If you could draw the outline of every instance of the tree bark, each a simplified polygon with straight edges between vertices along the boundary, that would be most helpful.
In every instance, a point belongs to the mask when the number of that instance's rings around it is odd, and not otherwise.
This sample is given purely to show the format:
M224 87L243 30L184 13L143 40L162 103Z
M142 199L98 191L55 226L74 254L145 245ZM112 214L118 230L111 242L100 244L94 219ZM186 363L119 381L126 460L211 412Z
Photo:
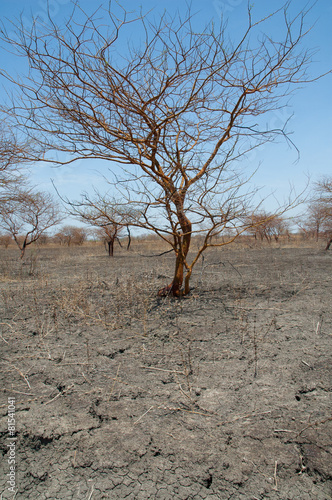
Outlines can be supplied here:
M19 247L21 251L20 259L24 259L22 258L24 257L27 244L27 236L26 236L23 242L22 247L19 246Z
M329 250L330 247L332 243L332 238L331 236L327 243L327 245L325 249L325 251Z
M171 295L175 297L178 297L182 295L187 295L190 291L189 283L191 272L186 274L185 289L182 291L182 287L184 276L184 271L186 258L189 251L191 241L192 227L191 223L185 214L184 207L184 195L182 195L177 192L172 197L177 210L177 216L181 229L182 234L177 235L178 241L176 253L175 271L172 283L159 291L157 295L162 296Z
M185 295L189 294L190 290L190 286L189 284L192 272L192 269L189 270L188 269L185 278L184 295Z
M114 249L114 241L115 240L111 239L107 241L108 247L108 253L109 257L113 257Z

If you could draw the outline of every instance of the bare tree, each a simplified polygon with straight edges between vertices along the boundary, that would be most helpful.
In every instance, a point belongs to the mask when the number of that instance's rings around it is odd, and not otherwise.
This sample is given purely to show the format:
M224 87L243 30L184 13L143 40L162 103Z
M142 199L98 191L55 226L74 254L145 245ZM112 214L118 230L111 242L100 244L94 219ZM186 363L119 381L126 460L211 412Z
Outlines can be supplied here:
M0 227L12 235L14 240L21 251L21 258L23 258L25 253L26 247L37 241L47 230L60 222L61 218L59 210L53 199L49 194L40 192L30 191L16 191L14 196L3 201L0 205Z
M270 243L273 237L277 242L282 234L286 234L288 226L286 220L279 215L264 212L260 211L262 212L255 213L245 218L245 224L248 228L246 232L254 236L255 239L260 239L261 241L265 239Z
M123 230L123 226L119 225L114 222L110 222L103 225L104 226L99 226L101 231L101 234L106 245L107 245L107 249L109 257L113 257L114 255L114 245L115 241L118 241L121 247L121 241L120 243L119 237L120 235Z
M304 233L306 237L314 237L318 241L323 237L327 239L326 250L328 250L332 243L332 177L323 177L320 181L314 183L311 198L304 213L298 218L297 224Z
M252 9L248 7L248 24L242 36L233 42L226 33L226 23L211 23L200 30L194 29L190 11L185 18L171 18L166 14L157 21L127 13L124 8L118 13L111 12L111 2L103 20L98 20L99 12L89 17L77 6L65 27L55 25L50 17L48 26L41 26L36 19L30 32L22 23L16 26L16 37L3 27L0 34L2 39L28 59L30 69L29 76L18 79L2 70L2 75L18 87L18 97L11 106L1 107L21 132L40 144L39 158L62 165L80 159L100 159L128 166L122 178L116 180L115 185L128 205L141 214L131 224L152 231L166 241L175 255L175 268L173 280L161 293L177 296L189 293L189 283L193 268L204 250L209 247L228 244L246 229L242 224L244 211L249 207L252 193L245 191L244 162L239 162L248 152L280 135L289 140L285 129L269 128L261 117L285 105L292 88L310 80L306 71L313 55L301 47L307 31L305 27L305 10L291 19L287 4L263 20L253 21ZM280 16L279 39L263 34L265 22ZM196 254L189 254L191 238L194 233L205 235ZM231 237L221 243L210 238L231 228ZM123 43L124 37L132 35L134 25L138 31L134 47Z
M87 240L87 232L85 228L72 225L65 225L54 235L53 240L57 242L61 245L69 246L73 245L80 246Z
M316 201L312 201L308 206L306 215L302 219L299 224L306 234L315 237L316 241L318 241L321 235L321 231L323 231L323 225L326 218L326 211L324 206L320 203Z
M323 233L327 239L326 251L328 250L332 243L332 177L326 177L314 184L314 196L312 201L308 207L309 214L308 219L308 223L314 225L315 229L316 238L318 241L319 233Z
M11 234L7 233L2 233L4 234L0 234L0 245L4 246L5 248L9 248L8 247L13 240Z
M118 200L113 197L106 194L104 195L95 190L93 196L89 196L87 193L83 193L80 200L76 202L62 199L66 203L67 209L69 214L77 218L81 221L91 226L100 228L100 233L107 246L109 256L113 258L114 252L114 244L116 240L121 245L119 237L127 227L128 237L127 249L129 249L131 239L130 234L129 226L132 220L136 220L136 215L132 209L127 205L123 206Z

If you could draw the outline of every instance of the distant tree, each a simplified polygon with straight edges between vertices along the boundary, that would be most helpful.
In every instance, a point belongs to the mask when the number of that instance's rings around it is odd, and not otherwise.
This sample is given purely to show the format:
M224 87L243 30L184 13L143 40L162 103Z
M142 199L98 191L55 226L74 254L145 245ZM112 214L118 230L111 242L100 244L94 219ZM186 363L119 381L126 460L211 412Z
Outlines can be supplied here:
M107 246L108 255L113 258L114 252L114 245L115 241L118 241L121 246L121 243L119 237L120 235L123 230L123 226L121 226L115 223L109 223L100 227L101 233L103 235L103 239L105 243Z
M28 60L29 72L26 78L18 78L4 70L0 73L18 88L18 98L14 93L13 104L1 107L21 133L36 140L40 148L40 160L64 165L82 159L98 159L128 166L123 176L115 185L130 207L140 214L130 224L155 233L167 243L175 259L174 279L160 294L180 295L189 293L192 270L207 247L229 244L246 229L242 225L244 214L251 202L244 188L244 162L238 162L250 151L279 136L287 138L285 127L277 129L264 117L287 104L291 90L311 79L306 72L313 55L302 47L306 32L305 21L307 11L300 7L297 14L290 16L290 2L262 20L253 21L253 7L248 7L248 22L241 36L226 35L227 22L223 19L196 28L190 11L183 18L164 15L158 20L127 12L125 8L110 2L104 13L107 19L100 23L99 14L84 14L78 3L67 24L58 27L51 18L48 24L34 22L30 32L22 21L7 31L4 26L0 30L1 40ZM264 32L264 26L279 15L280 23L275 35ZM134 24L140 32L135 45L123 43L125 36L131 36ZM192 237L204 234L200 248L190 254ZM231 229L231 237L225 241L210 238Z
M328 250L332 243L332 177L326 177L315 183L314 188L314 193L313 198L308 207L308 226L313 225L315 230L316 239L318 239L320 233L323 233L327 240L326 250Z
M27 191L17 191L10 197L2 201L0 205L0 227L12 235L14 240L21 251L21 258L23 258L25 253L26 247L37 241L47 230L56 225L61 221L60 211L57 205L49 194L40 192L34 192L32 189Z
M85 228L72 225L66 225L61 228L53 237L54 241L58 241L60 245L70 246L72 245L81 246L87 239L87 232Z
M77 246L81 246L87 241L87 237L88 233L86 229L82 227L73 227L72 232L72 243Z
M245 217L245 224L247 227L246 233L253 235L255 239L265 240L265 239L270 243L273 237L277 242L282 234L286 234L288 227L287 222L280 215L263 212L258 212L260 213L255 213L249 216Z
M43 233L38 239L36 243L40 246L44 246L48 244L49 243L51 239L48 233Z
M308 204L307 211L304 217L302 216L298 224L307 236L314 237L318 241L322 231L324 231L324 222L326 218L326 212L325 208L321 203L316 201L313 201Z
M66 244L66 238L63 232L61 231L62 230L58 231L53 235L52 240L53 243L58 244L62 246Z
M8 233L3 233L5 234L0 234L0 245L6 247L4 248L8 248L8 247L13 240L12 235Z
M66 204L70 215L76 217L81 221L90 226L96 227L100 229L100 234L107 245L108 255L113 258L114 252L114 244L117 240L121 246L119 237L123 233L125 228L127 228L128 236L128 240L127 249L130 245L130 234L129 227L131 222L136 219L137 214L126 204L122 204L112 196L100 194L96 189L93 196L89 196L87 193L83 193L79 201L73 202L66 200Z

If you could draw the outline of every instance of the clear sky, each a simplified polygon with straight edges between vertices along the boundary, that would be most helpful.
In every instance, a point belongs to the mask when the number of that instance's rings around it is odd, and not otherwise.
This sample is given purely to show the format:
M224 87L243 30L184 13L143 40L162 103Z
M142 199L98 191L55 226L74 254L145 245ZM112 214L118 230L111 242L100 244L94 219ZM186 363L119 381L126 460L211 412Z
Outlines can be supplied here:
M290 182L295 185L299 192L304 185L308 173L314 181L323 175L332 175L332 74L322 79L307 85L297 91L290 101L290 108L266 116L266 122L280 128L284 121L291 117L288 128L294 132L291 137L300 152L300 158L297 162L297 153L282 142L266 145L259 151L249 157L250 168L260 167L255 178L255 185L266 186L266 193L275 190L278 198L287 197ZM101 190L105 183L98 171L107 174L107 164L98 162L91 164L82 161L68 166L54 168L39 165L32 169L32 181L44 190L53 190L50 179L53 178L60 191L66 196L78 199L80 191L89 190L93 184ZM314 76L332 69L332 0L317 0L312 9L307 21L314 26L306 39L306 47L318 49L309 72ZM247 0L191 0L192 10L198 13L196 20L197 25L203 24L211 19L218 21L221 15L229 20L228 28L231 35L236 37L244 27L247 19ZM24 22L28 25L33 16L46 20L47 0L11 0L0 3L0 18L6 23L6 19L14 19L23 11ZM175 14L179 10L186 10L188 2L180 0L168 0L167 3L155 0L123 0L122 4L128 10L135 10L141 5L144 11L152 9L157 16L165 10ZM258 19L279 8L285 3L281 0L256 0L252 2L254 19ZM55 22L60 23L67 18L72 8L70 0L49 0L50 11ZM25 71L23 61L17 60L0 49L0 66L10 70ZM87 12L93 12L103 1L79 0L79 5ZM307 5L306 0L293 0L293 9L297 10ZM272 23L270 27L272 32L278 30L278 26ZM5 91L0 87L0 101ZM7 85L1 79L0 84Z

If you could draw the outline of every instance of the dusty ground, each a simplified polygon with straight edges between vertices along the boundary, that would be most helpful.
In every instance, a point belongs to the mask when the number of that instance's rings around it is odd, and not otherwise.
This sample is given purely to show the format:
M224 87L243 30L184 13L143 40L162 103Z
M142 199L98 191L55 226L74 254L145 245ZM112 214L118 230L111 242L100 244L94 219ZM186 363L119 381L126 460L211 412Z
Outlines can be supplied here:
M195 270L192 295L182 300L158 299L154 292L169 282L174 261L167 255L158 259L121 252L109 260L102 248L44 249L29 253L22 267L14 249L1 250L0 306L1 318L1 461L0 489L1 499L14 498L8 490L9 454L7 424L8 398L15 398L16 448L16 499L96 499L237 499L327 500L332 498L331 343L331 274L332 254L311 248L233 248L211 251Z

